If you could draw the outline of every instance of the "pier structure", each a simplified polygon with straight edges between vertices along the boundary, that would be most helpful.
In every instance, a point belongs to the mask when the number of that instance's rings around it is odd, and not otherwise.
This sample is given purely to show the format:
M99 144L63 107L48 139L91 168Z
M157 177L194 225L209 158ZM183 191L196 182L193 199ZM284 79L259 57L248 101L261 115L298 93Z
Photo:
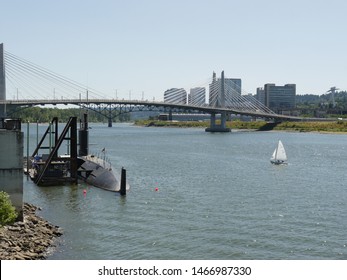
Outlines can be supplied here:
M28 165L28 171L36 184L39 185L56 185L64 183L77 183L78 178L77 173L78 166L77 161L77 117L70 117L65 127L60 135L58 137L58 118L55 117L49 125L46 131L32 154L31 158L35 158L34 166L30 167ZM59 156L58 152L61 146L64 141L68 141L69 153L65 156ZM39 154L39 150L48 150L48 153L44 153L40 158ZM48 142L49 146L44 146Z
M24 134L21 130L21 121L18 119L0 119L0 152L1 156L0 165L0 191L3 191L9 194L13 206L15 207L18 214L18 221L23 219L23 144Z

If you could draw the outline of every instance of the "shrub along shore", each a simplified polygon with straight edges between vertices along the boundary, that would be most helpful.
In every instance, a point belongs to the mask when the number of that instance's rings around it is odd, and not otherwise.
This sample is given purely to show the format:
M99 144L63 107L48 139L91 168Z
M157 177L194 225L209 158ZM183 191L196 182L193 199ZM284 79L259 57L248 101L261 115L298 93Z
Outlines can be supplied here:
M23 214L24 222L16 222L13 224L0 227L0 260L26 260L45 259L50 249L54 247L56 239L63 234L60 228L51 224L35 214L39 208L31 204L25 203L23 209Z
M347 121L337 120L339 121L312 121L308 122L304 121L298 122L287 121L279 123L273 126L273 130L291 131L304 132L315 132L338 133L347 133ZM135 122L135 125L144 126L169 127L199 127L204 128L209 127L209 122L205 121L204 122L196 121L168 121L146 120L140 120ZM231 129L260 130L268 130L269 123L265 121L242 121L236 120L234 121L227 121L226 126Z

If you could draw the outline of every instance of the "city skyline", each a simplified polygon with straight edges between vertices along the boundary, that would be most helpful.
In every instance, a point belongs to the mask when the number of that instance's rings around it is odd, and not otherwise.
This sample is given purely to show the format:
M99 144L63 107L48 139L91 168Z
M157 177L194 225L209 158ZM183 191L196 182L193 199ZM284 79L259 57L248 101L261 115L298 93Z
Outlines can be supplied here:
M267 0L261 2L253 1L153 1L104 1L100 4L93 1L63 1L48 3L42 0L29 2L16 0L2 3L2 11L0 36L6 51L104 93L108 97L128 98L131 91L131 98L162 100L163 93L166 89L175 87L188 89L203 86L207 88L212 70L218 74L224 70L226 77L239 77L242 81L243 92L256 94L256 89L267 83L297 85L297 94L325 94L333 85L342 90L347 90L346 71L345 67L347 60L345 53L347 42L343 35L347 20L344 13L347 7L346 1L299 1L283 2ZM13 89L8 85L8 97L14 96Z

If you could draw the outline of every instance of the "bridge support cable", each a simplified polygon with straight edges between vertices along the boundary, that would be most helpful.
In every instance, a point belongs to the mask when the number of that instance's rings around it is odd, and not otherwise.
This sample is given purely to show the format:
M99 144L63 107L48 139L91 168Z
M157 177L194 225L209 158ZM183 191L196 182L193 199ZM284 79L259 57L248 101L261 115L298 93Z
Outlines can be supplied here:
M209 86L209 95L208 106L214 108L216 108L221 107L220 100L221 84L220 80L216 80L214 75L214 77L210 85Z
M20 58L6 51L4 56L6 68L6 78L11 81L12 87L15 92L18 88L21 92L25 92L25 96L35 97L37 99L37 95L43 95L46 99L48 94L57 95L60 97L67 99L78 99L75 97L88 90L91 98L98 98L103 97L106 95L70 79L56 73L47 69Z
M246 94L241 90L240 86L231 80L230 81L229 79L228 84L225 85L227 94L226 95L226 107L231 109L234 108L245 112L249 111L250 113L254 112L270 114L276 114L271 110L250 94Z
M55 89L59 94L63 94L66 95L69 91L69 94L76 91L76 87L67 84L64 80L56 78L49 72L42 69L23 60L20 60L8 54L7 58L8 64L8 70L11 74L9 78L13 80L13 83L16 83L18 88L28 96L28 93L31 97L34 96L37 100L38 95L44 96L45 99L49 93L54 94ZM76 92L80 92L86 89L78 88Z
M6 77L8 81L12 86L13 90L13 94L17 96L17 100L20 93L23 100L24 99L36 99L45 98L48 96L43 95L42 92L48 94L47 90L43 85L42 87L42 82L36 82L35 77L26 75L22 69L14 70L10 67L7 66Z

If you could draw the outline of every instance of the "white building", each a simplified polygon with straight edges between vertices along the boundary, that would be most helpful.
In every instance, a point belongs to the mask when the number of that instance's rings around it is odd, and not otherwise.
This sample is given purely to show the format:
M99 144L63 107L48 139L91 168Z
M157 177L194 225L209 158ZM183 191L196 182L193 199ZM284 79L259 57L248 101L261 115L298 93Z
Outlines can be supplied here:
M180 104L187 104L187 93L185 89L181 88L173 88L166 90L164 93L164 101L165 103Z

